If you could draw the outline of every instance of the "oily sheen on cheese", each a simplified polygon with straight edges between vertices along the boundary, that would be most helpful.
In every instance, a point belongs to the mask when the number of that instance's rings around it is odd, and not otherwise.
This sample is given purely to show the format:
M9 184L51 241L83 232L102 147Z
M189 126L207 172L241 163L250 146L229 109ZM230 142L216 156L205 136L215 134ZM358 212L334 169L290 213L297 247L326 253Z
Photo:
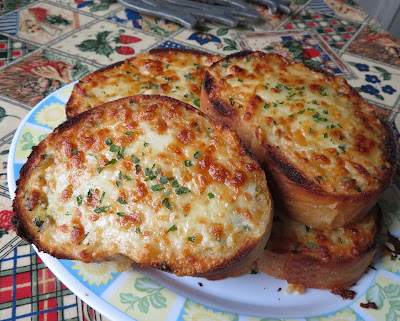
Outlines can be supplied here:
M221 58L201 51L181 49L154 49L149 52L140 54L136 57L130 58L95 72L86 76L75 85L71 96L66 106L67 119L99 105L114 100L137 94L158 94L172 97L190 104L198 108L200 107L200 94L205 68Z
M86 262L126 258L140 264L157 268L180 275L194 275L220 279L241 268L243 264L251 264L263 249L270 232L272 217L272 204L264 174L258 164L244 149L236 134L223 124L213 121L193 107L169 97L139 95L108 103L84 113L60 126L36 147L21 171L13 206L15 215L13 221L18 234L42 250L60 258L77 259Z
M354 284L361 278L370 264L376 251L379 226L379 210L376 205L364 219L357 223L329 231L324 231L310 227L294 221L281 213L276 213L270 238L265 250L256 263L256 269L278 278L284 279L293 284L299 284L306 287L326 289L345 288Z
M328 229L339 227L363 217L376 202L378 196L390 182L395 170L395 149L392 135L373 113L371 108L344 79L323 74L312 70L300 63L293 63L278 55L259 52L242 52L225 58L214 64L207 70L202 95L202 110L217 119L223 120L235 130L271 177L271 184L278 206L282 206L289 216L303 223L317 228ZM320 214L320 209L324 209L324 215Z

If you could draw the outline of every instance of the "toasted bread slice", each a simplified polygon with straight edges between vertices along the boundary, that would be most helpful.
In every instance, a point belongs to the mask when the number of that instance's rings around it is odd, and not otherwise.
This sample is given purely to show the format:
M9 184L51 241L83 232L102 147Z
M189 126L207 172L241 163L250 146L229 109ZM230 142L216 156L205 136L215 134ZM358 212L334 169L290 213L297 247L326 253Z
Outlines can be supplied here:
M291 219L280 213L275 217L271 234L265 250L256 263L256 269L277 278L286 280L290 283L297 284L310 288L331 289L348 287L356 283L363 275L373 259L376 250L379 227L379 221L380 213L378 207L374 206L367 216L360 222L329 231L324 231L308 227Z
M88 111L62 124L36 147L21 170L13 206L15 215L12 220L17 234L44 251L58 258L74 259L86 262L116 259L123 256L137 263L174 273L179 276L190 275L212 278L222 278L241 269L244 264L251 264L263 250L270 232L272 220L272 204L264 173L258 164L245 150L237 135L225 125L214 121L192 106L165 96L139 95L114 101Z
M163 49L154 49L150 51L114 64L87 75L75 85L69 100L66 105L66 114L68 119L85 111L110 101L138 94L157 94L169 96L188 103L196 107L200 107L200 94L205 68L221 58L202 51L167 48Z
M361 97L344 79L316 72L299 63L291 62L278 55L259 52L242 52L227 57L212 65L206 72L201 99L201 110L216 119L223 121L235 130L265 170L276 205L281 208L292 218L307 225L322 229L334 229L363 218L377 201L380 194L391 182L395 172L395 143L392 133L374 114L371 108Z

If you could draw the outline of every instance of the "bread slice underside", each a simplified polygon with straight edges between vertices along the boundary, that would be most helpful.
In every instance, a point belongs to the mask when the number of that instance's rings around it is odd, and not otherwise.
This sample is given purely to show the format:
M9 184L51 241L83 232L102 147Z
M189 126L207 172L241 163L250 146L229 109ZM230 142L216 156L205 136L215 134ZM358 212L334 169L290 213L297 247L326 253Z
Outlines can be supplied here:
M150 51L114 64L87 75L75 85L69 100L66 105L66 112L67 118L71 118L85 111L110 101L138 94L158 94L172 97L190 104L196 107L200 107L200 94L205 68L222 57L196 50L163 48L150 50Z
M277 206L294 219L312 227L323 229L334 229L362 219L377 201L380 194L391 183L395 170L396 149L392 132L384 123L375 116L371 108L365 101L344 79L312 70L300 63L294 63L276 54L268 54L261 52L241 52L224 58L207 69L201 98L201 110L212 117L225 122L236 132L266 171L269 185Z
M86 262L127 259L137 263L180 275L192 275L216 279L225 277L242 269L243 265L252 264L262 251L270 234L272 219L272 203L264 173L256 161L247 153L237 135L224 124L214 121L190 105L165 96L149 95L139 95L114 101L88 111L62 124L36 147L21 170L13 206L15 215L12 220L18 235L37 246L41 250L59 258L79 260Z
M358 223L354 223L334 230L326 231L318 230L294 221L280 213L275 217L270 239L265 250L256 263L256 269L277 278L286 280L292 284L299 284L305 287L325 289L346 288L356 283L364 274L373 259L376 251L379 226L380 211L375 205L365 218Z

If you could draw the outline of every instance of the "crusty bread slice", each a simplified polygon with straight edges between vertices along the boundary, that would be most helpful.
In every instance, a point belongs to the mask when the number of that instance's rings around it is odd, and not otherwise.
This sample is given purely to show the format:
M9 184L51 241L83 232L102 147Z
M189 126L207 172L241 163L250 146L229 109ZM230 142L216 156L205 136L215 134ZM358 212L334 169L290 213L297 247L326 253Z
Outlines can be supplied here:
M292 284L298 284L308 288L332 289L339 288L346 288L356 283L363 275L373 259L376 250L379 227L380 212L376 205L361 222L352 224L330 231L324 231L308 227L291 219L280 213L274 219L271 235L264 252L256 262L256 269L277 278L286 280Z
M362 219L377 201L380 194L391 183L395 170L396 149L392 133L374 114L371 108L361 97L344 79L313 71L302 64L292 62L278 55L259 52L241 52L227 57L213 64L206 72L201 99L201 110L216 119L223 121L235 130L266 172L270 188L276 205L284 210L292 218L307 225L322 229L334 229Z
M126 257L137 263L174 273L179 276L190 275L216 279L225 277L242 269L244 264L252 264L263 250L269 236L272 222L272 202L263 171L255 160L247 153L237 135L224 124L214 121L192 106L168 97L139 95L110 102L81 114L62 124L36 147L21 170L13 203L14 214L13 221L17 234L44 251L58 258L74 259L86 262L118 259Z
M164 48L150 50L150 51L114 64L87 75L75 85L69 100L66 105L66 114L68 119L85 111L110 101L138 94L158 94L172 97L190 104L196 107L200 107L200 94L205 68L222 57L196 50Z

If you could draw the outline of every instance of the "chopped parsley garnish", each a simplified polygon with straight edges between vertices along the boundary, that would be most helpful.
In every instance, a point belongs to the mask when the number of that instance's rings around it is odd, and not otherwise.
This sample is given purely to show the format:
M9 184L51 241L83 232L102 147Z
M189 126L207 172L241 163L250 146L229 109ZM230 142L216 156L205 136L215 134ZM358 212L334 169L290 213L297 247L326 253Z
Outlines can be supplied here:
M121 217L125 215L125 213L123 212L117 212L117 215Z
M294 114L290 114L288 117L294 118Z
M165 196L166 196L172 193L171 191L167 191L162 195Z
M187 237L187 239L191 242L195 242L196 241L196 237Z
M191 167L193 165L191 161L189 160L185 160L185 166L187 167Z
M303 114L305 110L305 109L298 111L297 114Z
M184 77L190 80L194 80L196 78L189 72L188 74L184 75Z
M99 202L102 203L103 200L106 193L107 192L102 191L104 192L102 194Z
M194 158L197 159L201 156L201 152L198 151L194 154Z
M263 108L266 109L268 109L269 108L269 104L268 103L264 103L264 104Z
M207 197L210 199L214 198L216 196L214 194L210 192L211 193L208 193Z
M84 236L78 243L79 244L81 244L86 238L89 233L88 231Z
M78 195L77 198L77 203L79 207L81 205L83 200L83 196L82 195Z
M119 146L115 145L113 145L110 147L110 151L113 152L117 152L119 150Z
M165 176L161 176L160 179L160 184L167 184L168 182L168 178Z
M159 184L155 184L157 185L152 185L151 188L152 191L160 191L165 189L166 188Z
M130 74L132 73L128 70L127 69L126 74Z
M324 138L328 138L328 134L326 133L324 133L323 136Z
M313 133L314 132L312 128L309 128L309 131L312 135Z
M119 188L122 184L122 182L120 181L116 181L116 184Z
M346 152L346 145L342 144L343 145L339 145L338 148L342 150L344 152Z
M153 172L152 169L148 168L145 169L145 175L148 177L144 180L148 181L146 180L154 180L156 177Z
M106 144L109 146L113 145L112 144L112 140L111 139L107 137L106 140Z
M187 193L191 193L190 189L186 188L188 187L181 187L183 186L176 188L175 191L177 195L181 195Z
M327 96L327 93L325 91L328 87L329 86L325 86L321 87L321 88L319 92L319 94L323 96Z
M101 207L97 206L96 207L94 210L94 212L98 214L100 213L104 213L108 212L108 211L110 207L111 206L105 206Z
M195 65L196 69L201 69L202 68L199 64L195 63L194 62L194 67Z
M306 231L308 234L311 230L311 227L309 226L305 226Z
M121 198L119 198L116 200L120 203L125 205L126 203L127 205L127 201Z
M69 216L70 214L68 210L65 214L65 216Z
M361 188L359 186L355 186L354 188L357 192L361 192Z
M122 147L122 149L118 151L117 155L116 156L118 160L122 159L124 157L125 147Z
M126 130L125 135L131 135L134 133L131 131L127 131Z
M88 94L87 93L86 97L91 98L92 98L92 95Z
M234 106L234 102L233 98L230 97L229 100L231 106Z
M177 226L175 224L171 226L167 231L167 233L172 231L176 231L177 230Z
M175 188L180 186L179 185L179 184L177 180L174 180L171 185L171 186Z
M92 193L92 189L90 188L87 195L87 200L89 201L91 197Z
M146 147L150 145L149 143L145 142L144 143L144 147Z
M76 149L71 149L71 153L74 153L72 154L78 155L78 150Z
M165 198L164 200L163 198L162 204L165 205L167 209L171 210L175 207L173 206L169 203L169 198Z
M39 229L43 226L44 222L42 219L41 221L39 217L37 217L33 220L33 224L39 228Z
M132 178L126 175L125 175L122 177L128 181L132 181Z
M293 252L297 252L298 247L298 243L296 241L293 245L293 247L291 251Z
M140 228L139 227L135 229L135 232L138 234L142 233L141 232Z
M312 100L312 104L318 104L316 100Z
M160 86L151 82L146 86L142 87L142 89L150 89L152 87L156 89L159 89L160 87Z
M221 65L222 68L226 68L230 66L230 63L225 63Z
M346 138L344 136L340 135L339 138L340 140L344 140Z
M307 244L310 248L315 249L318 247L318 246L313 243L309 242L307 242Z
M326 122L327 120L327 118L323 117L321 117L321 116L318 112L313 115L312 116L315 122Z
M131 157L134 163L136 164L140 162L139 158L138 158L134 155L132 153Z
M193 102L196 106L200 108L200 98L196 98L198 99L193 100Z

